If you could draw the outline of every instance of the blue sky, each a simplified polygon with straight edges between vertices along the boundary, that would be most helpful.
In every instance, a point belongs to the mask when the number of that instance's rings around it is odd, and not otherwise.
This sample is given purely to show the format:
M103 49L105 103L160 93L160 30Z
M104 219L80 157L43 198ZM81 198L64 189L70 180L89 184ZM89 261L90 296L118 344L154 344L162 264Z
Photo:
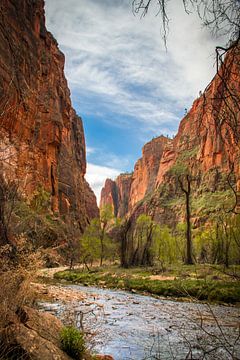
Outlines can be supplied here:
M177 131L179 123L185 112L185 108L189 109L193 101L206 86L214 75L214 52L216 41L207 30L202 28L200 21L195 14L187 15L184 11L180 0L170 0L169 5L170 28L166 52L160 33L160 18L155 16L156 12L155 8L144 18L135 17L131 10L131 0L45 0L47 29L53 33L66 57L65 72L71 92L72 103L78 114L83 118L87 148L87 179L98 197L106 177L115 178L119 173L133 170L134 164L141 155L141 147L153 137L162 134L173 136Z

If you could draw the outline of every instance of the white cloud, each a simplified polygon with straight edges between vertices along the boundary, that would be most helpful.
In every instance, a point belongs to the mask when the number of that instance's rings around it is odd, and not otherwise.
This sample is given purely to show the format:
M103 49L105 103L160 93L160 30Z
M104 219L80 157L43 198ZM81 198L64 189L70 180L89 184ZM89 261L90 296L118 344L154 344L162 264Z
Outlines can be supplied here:
M88 146L86 146L86 154L88 155L95 154L97 150L96 148Z
M171 18L170 31L168 39L168 52L165 51L160 34L160 18L150 14L141 20L133 15L131 11L130 1L115 2L87 0L46 0L47 26L53 32L66 55L66 74L71 86L72 91L77 91L79 97L96 96L99 102L105 109L118 114L132 117L134 122L138 122L141 128L160 129L168 120L176 125L178 112L191 105L192 101L198 94L199 90L203 90L214 74L213 65L214 60L210 56L214 51L214 42L206 30L200 30L200 22L196 15L187 15L184 11L180 0L172 0L169 4L169 13ZM96 107L89 105L88 109L83 105L85 111L94 113ZM120 122L119 126L126 126Z
M141 139L145 138L147 132L171 134L176 130L179 119L179 113L183 113L185 108L189 108L194 98L198 95L199 91L204 89L214 74L213 66L214 62L213 54L215 43L207 31L200 29L200 21L196 14L187 15L183 10L182 1L174 0L169 1L170 30L168 41L168 49L166 53L160 34L160 17L156 17L150 13L142 19L133 16L131 9L131 0L112 1L108 0L46 0L46 11L47 27L53 33L66 56L66 65L65 70L70 86L72 94L80 100L80 112L90 115L101 117L109 124L129 130L134 121L137 132L132 136L137 136ZM101 149L87 148L87 152L89 160L86 177L99 199L101 189L107 177L114 178L128 165L127 160L112 154L106 147ZM103 159L105 166L100 166L93 163L100 163ZM107 114L115 114L114 119Z
M96 195L98 204L99 204L100 200L100 196L101 190L104 185L106 178L109 178L113 179L117 177L122 171L120 169L110 168L112 167L101 166L90 163L88 163L87 166L86 180L88 181L95 194Z
M130 155L124 157L120 155L120 156L115 154L110 151L105 147L100 148L96 148L87 146L86 151L88 160L91 164L93 158L95 163L100 164L105 164L103 165L109 168L119 168L124 169L129 167L130 165L130 161L131 155L129 154Z

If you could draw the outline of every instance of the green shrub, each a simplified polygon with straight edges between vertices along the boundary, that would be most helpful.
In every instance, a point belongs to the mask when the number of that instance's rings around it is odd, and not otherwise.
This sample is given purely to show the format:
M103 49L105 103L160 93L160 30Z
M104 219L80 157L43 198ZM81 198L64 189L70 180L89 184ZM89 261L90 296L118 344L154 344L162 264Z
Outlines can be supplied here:
M60 335L60 339L63 352L64 351L71 357L74 359L83 359L83 357L85 350L85 341L82 333L78 331L75 327L69 326L68 327L64 327L61 331Z
M188 169L187 165L182 162L178 161L176 161L173 166L172 166L168 172L172 175L177 176L183 175L188 173Z

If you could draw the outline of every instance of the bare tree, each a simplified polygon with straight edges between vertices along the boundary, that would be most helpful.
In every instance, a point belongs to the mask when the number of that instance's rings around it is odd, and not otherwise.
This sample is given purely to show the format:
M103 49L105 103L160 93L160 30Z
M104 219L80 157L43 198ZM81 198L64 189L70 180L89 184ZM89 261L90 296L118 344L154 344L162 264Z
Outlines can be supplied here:
M227 39L227 43L233 40L239 39L240 35L240 4L239 0L182 0L183 9L188 15L192 12L196 12L201 20L203 25L209 28L214 36L224 35ZM167 42L167 37L169 26L168 6L169 0L132 0L132 10L135 15L139 15L143 17L148 13L150 7L155 7L157 15L160 14L162 25L162 31L161 31L165 46Z
M180 185L181 190L184 192L185 196L186 216L186 222L187 226L186 233L186 255L185 262L188 266L189 265L194 263L192 253L192 244L191 223L191 212L190 205L191 185L192 179L189 174L185 174L187 175L184 175L184 179L180 176L178 177L178 181Z

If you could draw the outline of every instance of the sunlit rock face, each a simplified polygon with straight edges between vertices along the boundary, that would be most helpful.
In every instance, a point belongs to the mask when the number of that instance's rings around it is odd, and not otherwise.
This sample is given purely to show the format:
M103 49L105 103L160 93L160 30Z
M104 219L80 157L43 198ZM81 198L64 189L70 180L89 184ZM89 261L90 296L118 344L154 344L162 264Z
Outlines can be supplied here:
M142 150L142 158L139 159L135 165L133 174L120 174L115 181L108 179L106 181L104 187L101 192L100 208L109 203L113 207L115 215L119 217L125 216L134 206L136 204L155 189L157 176L159 168L160 161L164 150L167 145L170 146L172 140L162 136L160 136L145 144Z
M130 205L129 200L132 181L132 174L126 174L121 174L117 177L115 181L110 179L106 179L104 186L101 191L100 209L109 204L112 208L115 216L121 218L127 214L129 210Z
M82 121L76 114L71 104L70 93L64 74L64 56L59 49L56 41L51 34L46 30L44 12L44 0L2 0L0 7L1 25L0 38L0 152L2 170L5 178L18 181L22 193L29 197L41 186L51 194L52 210L57 213L66 214L73 213L77 219L82 230L92 217L98 216L98 210L95 196L84 179L86 167L85 142Z
M230 197L233 193L230 188L227 178L231 173L231 182L239 194L240 188L240 91L240 46L237 45L227 52L223 63L219 67L218 72L206 89L194 102L191 108L180 123L177 135L173 140L161 136L152 140L143 147L143 157L136 162L129 186L126 190L125 200L128 197L128 203L121 215L134 216L144 212L154 216L159 223L173 224L184 220L184 205L183 194L179 187L178 177L188 173L193 180L192 185L193 211L193 220L196 224L207 219L205 208L212 206L211 211L220 206L220 202ZM204 201L213 195L217 193L216 204L205 204ZM204 211L197 207L197 202L200 198L204 199L201 205ZM118 198L118 208L122 206ZM106 191L103 195L107 201ZM117 191L119 187L116 183Z
M223 172L230 171L233 165L236 176L239 177L239 165L237 159L239 158L240 120L240 110L239 105L240 95L240 47L237 46L228 52L223 63L218 72L203 94L199 98L195 100L190 110L180 123L179 129L177 134L173 141L173 148L165 151L161 161L157 182L160 183L164 180L164 175L184 151L192 151L192 156L189 158L194 160L191 165L195 171L194 167L198 167L203 173L207 172L211 169L219 168Z
M100 209L107 205L111 206L113 211L114 215L117 216L118 208L118 198L116 182L110 179L106 179L105 184L101 191L100 208Z
M125 216L128 212L130 208L130 194L133 178L132 174L120 174L116 179L117 192L118 196L118 203L117 216L121 218Z
M130 208L133 208L136 203L141 200L155 188L156 180L159 169L160 162L164 151L165 147L171 145L172 141L164 136L160 136L151 140L151 141L145 144L142 150L142 158L139 159L135 165L133 174L131 187L130 194Z

